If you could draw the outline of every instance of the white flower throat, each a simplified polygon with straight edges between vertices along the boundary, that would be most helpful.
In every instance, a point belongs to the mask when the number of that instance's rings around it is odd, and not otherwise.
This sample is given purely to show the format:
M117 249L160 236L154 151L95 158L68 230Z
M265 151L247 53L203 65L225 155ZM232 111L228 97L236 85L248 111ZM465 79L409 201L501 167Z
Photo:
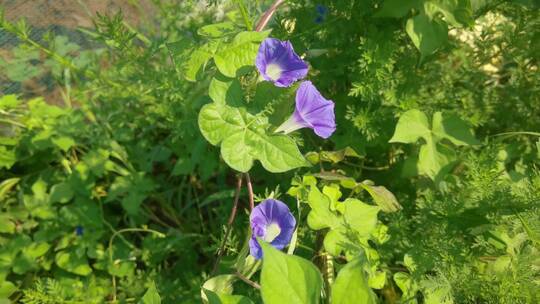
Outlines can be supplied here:
M266 68L266 72L267 76L271 78L274 81L278 80L280 78L283 71L281 67L277 64L271 63L273 64L268 64Z
M266 232L264 237L263 240L267 242L271 242L277 237L278 237L281 232L281 229L277 223L271 223L270 225L266 226Z

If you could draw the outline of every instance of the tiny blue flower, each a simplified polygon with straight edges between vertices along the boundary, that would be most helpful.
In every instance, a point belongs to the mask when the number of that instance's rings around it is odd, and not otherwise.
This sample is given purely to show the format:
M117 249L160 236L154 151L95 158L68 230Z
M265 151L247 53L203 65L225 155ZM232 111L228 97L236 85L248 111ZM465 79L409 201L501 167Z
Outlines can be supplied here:
M272 199L266 199L252 210L250 217L250 223L252 232L252 236L249 242L250 254L257 259L262 259L262 249L257 241L257 238L261 238L262 240L267 242L275 248L280 250L289 244L295 229L296 221L286 204L278 200Z
M77 226L75 229L75 234L78 236L82 236L84 232L84 228L81 226Z
M296 93L296 105L295 110L292 116L280 126L276 130L275 132L283 132L286 134L305 127L313 129L316 134L321 137L326 139L332 135L336 128L334 109L334 101L325 99L310 81L303 81L300 85Z
M282 41L272 38L266 38L261 44L259 48L255 63L258 70L266 81L272 81L277 87L289 87L296 81L305 77L308 71L308 66L294 51L293 47L289 41Z
M315 19L315 23L319 24L323 23L326 18L328 14L328 7L320 4L317 4L315 8L316 9L316 13L317 15Z

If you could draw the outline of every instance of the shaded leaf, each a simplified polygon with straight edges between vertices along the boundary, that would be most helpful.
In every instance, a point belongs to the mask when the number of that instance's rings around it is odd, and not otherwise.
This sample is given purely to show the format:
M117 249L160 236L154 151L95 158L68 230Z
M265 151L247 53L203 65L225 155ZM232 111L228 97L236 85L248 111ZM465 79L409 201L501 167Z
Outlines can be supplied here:
M322 277L317 267L309 261L299 257L285 254L263 241L259 240L263 251L263 262L261 276L261 292L262 298L265 304L280 304L284 303L295 304L316 304L320 302L320 294L322 286Z
M406 31L413 43L420 52L423 57L431 54L445 43L448 38L448 29L446 23L438 19L432 19L428 16L422 13L410 19L409 18L406 24Z
M362 266L359 259L355 259L343 267L340 271L332 287L331 300L331 304L373 304L377 303L376 298L368 285Z

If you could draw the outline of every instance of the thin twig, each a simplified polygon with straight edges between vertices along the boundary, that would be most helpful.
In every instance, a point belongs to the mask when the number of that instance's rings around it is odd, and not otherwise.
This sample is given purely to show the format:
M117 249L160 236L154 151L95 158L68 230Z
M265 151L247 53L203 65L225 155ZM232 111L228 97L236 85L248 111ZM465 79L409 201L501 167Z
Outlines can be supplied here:
M217 257L212 271L212 276L216 272L220 262L222 256L224 252L224 249L233 225L232 225L234 221L236 216L239 199L242 183L242 175L238 175L233 205L227 224L225 235L221 243L219 248Z
M252 281L244 276L238 272L236 272L236 276L241 280L247 284L257 289L259 289L262 287L259 284L253 281Z
M245 173L246 180L248 192L249 201L250 211L253 210L254 206L254 195L251 181L249 173Z
M262 31L266 26L275 12L279 6L285 2L285 0L275 0L273 4L271 6L263 15L257 25L255 29L255 31Z

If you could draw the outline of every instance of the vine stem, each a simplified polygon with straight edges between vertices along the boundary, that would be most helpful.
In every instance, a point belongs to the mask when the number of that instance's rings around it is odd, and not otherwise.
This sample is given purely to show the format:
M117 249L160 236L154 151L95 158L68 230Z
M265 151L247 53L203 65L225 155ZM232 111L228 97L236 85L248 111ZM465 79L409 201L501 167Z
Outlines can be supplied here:
M212 271L213 276L217 270L218 266L223 255L225 246L229 236L232 229L233 223L236 217L238 207L239 197L242 185L242 175L237 175L237 182L234 199L233 206L228 220L224 238L223 239L218 250L218 254Z
M250 211L253 210L254 206L254 195L251 181L249 173L245 173L244 175L245 175L248 192L249 202Z
M266 26L277 9L277 8L285 2L285 0L275 0L273 4L271 6L263 15L255 28L255 31L262 31Z
M232 228L232 225L235 219L237 211L240 192L242 185L242 175L239 175L237 179L237 185L235 193L234 201L230 216L228 220L225 235L220 246L216 260L212 272L212 276L216 272L222 256L223 256L225 245ZM266 26L278 7L286 1L284 0L275 0L271 6L263 15L256 26L255 31L262 31ZM254 194L250 176L247 172L243 174L245 176L248 193L250 211L254 209ZM259 290L261 286L257 283L250 280L239 273L236 273L237 277L251 286ZM241 11L243 9L246 7L241 7ZM240 0L238 3L243 4ZM246 18L247 14L243 17Z
M259 289L262 287L259 284L253 281L252 281L238 272L237 271L236 275L238 278L247 284L257 289Z

